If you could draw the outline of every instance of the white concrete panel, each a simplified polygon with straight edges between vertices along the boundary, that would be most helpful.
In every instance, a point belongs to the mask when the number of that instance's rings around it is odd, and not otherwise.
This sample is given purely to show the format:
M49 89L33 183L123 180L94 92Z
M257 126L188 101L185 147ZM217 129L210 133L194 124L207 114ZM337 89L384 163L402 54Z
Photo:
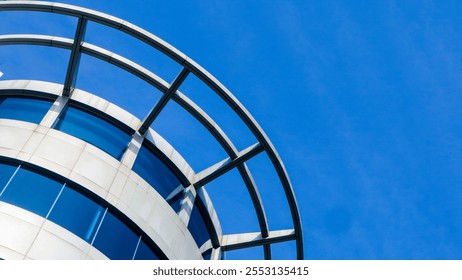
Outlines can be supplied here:
M0 258L6 260L20 260L24 259L24 255L19 253L15 251L0 245Z
M32 155L37 149L37 148L42 141L45 136L45 134L35 131L34 131L32 135L29 138L22 149L21 153L22 152L25 154Z
M85 148L84 148L86 153L91 154L91 155L99 158L114 168L118 168L120 164L120 162L116 159L108 154L102 150L96 147L91 144L86 144Z
M130 177L125 186L119 201L115 206L143 229L158 245L167 255L170 258L175 259L174 251L176 255L187 256L187 259L196 259L200 254L199 250L184 223L182 223L178 216L160 195L150 186L139 177L140 183L136 184ZM193 243L194 252L188 251L187 247L178 244L186 243ZM175 245L176 249L172 249ZM139 176L135 174L134 177Z
M38 125L35 130L37 133L46 134L50 131L50 128L40 125Z
M46 92L50 94L57 95L61 95L61 94L63 90L63 85L49 82L40 81L34 80L30 80L32 81L27 81L27 85L24 89L36 91Z
M20 254L25 255L27 252L38 233L40 228L39 227L24 220L20 218L21 211L18 211L18 216L13 216L0 212L0 245L10 249Z
M129 177L121 172L118 172L115 177L113 182L110 188L110 194L118 198L121 196L126 182L128 178Z
M105 110L109 104L109 102L97 96L91 94L82 90L77 89L73 92L72 96L72 100L79 101L77 102L83 103L97 109L101 111L105 111Z
M22 89L26 88L30 81L28 80L3 80L5 81L0 81L0 88L11 89Z
M72 141L74 143L67 142L52 136L47 135L39 145L34 155L42 158L57 164L65 168L69 171L73 169L83 150L84 145L82 142Z
M42 230L45 230L57 236L58 236L65 241L71 244L78 249L83 252L86 252L90 249L91 245L81 238L68 230L53 222L52 221L46 220L42 226Z
M18 127L9 125L10 122L6 122L4 119L0 119L0 129L1 133L0 142L0 148L10 149L18 151L22 149L24 145L32 134L36 126L26 128L22 127ZM24 122L16 121L15 120L15 124L24 124Z
M183 238L184 242L182 246L178 248L176 247L172 248L174 249L173 253L177 258L181 260L186 259L194 260L195 259L203 259L201 253L199 249L194 241L194 239L191 243L188 238Z
M17 158L20 153L19 151L8 148L6 148L0 147L0 155L11 158Z
M44 219L40 216L36 214L11 204L0 201L0 212L6 215L19 218L25 222L35 226L37 227L41 227L43 223Z
M77 248L68 242L55 235L51 233L46 230L41 230L34 241L27 255L29 257L32 259L51 260L71 260L86 259L86 253Z
M138 187L139 188L136 188L134 192L131 200L129 204L133 210L133 211L137 213L138 216L145 221L147 220L153 208L153 204L152 195L150 195L148 191Z
M94 154L88 152L86 147L81 156L74 167L73 171L79 175L93 182L101 188L108 191L114 179L117 172L117 167L112 166L115 164L104 160Z
M120 200L121 201L127 205L129 205L129 203L132 199L134 192L138 184L130 178L127 178L123 189L121 194L119 198Z
M106 197L108 193L108 190L100 186L86 177L75 172L71 172L71 173L68 177L70 180L84 187L89 190L96 195L102 198Z
M105 256L105 255L95 248L93 247L91 247L87 254L86 259L91 260L109 260L109 258Z
M69 169L66 168L60 165L43 158L35 156L31 156L27 161L30 163L37 165L46 169L51 170L56 173L65 177L68 177L70 173ZM19 158L18 156L18 159L27 160L24 158Z

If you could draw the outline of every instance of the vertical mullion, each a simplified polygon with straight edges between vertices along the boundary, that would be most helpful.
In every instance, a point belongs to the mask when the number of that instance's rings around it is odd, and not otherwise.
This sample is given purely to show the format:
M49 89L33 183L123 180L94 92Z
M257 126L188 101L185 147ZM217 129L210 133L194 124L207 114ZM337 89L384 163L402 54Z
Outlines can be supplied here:
M4 192L7 188L18 171L20 169L21 165L19 165L16 169L15 171L10 178L0 193L0 198Z
M56 203L60 197L63 191L66 186L66 183L64 183L60 191L55 199L48 212L45 218L48 219L48 218L54 207Z
M87 24L87 19L80 17L77 26L74 38L74 40L69 61L65 79L63 92L63 96L70 96L74 89L76 83L77 75L81 57L81 48L85 35Z
M108 209L107 207L100 222L98 226L94 236L90 244L93 246L93 244L99 232L101 225L103 222L107 213Z
M139 239L135 248L134 254L133 255L132 260L134 260L140 244L142 237L142 235L140 235Z

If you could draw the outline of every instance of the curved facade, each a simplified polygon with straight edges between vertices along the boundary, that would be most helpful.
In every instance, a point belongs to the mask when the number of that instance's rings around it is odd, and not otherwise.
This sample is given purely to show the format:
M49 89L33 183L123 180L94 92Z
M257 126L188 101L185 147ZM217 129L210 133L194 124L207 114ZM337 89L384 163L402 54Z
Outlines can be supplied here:
M300 217L293 190L282 162L270 141L250 114L226 88L200 66L177 50L147 31L112 16L71 5L34 1L0 1L0 12L30 12L51 13L76 19L75 36L70 38L38 34L0 34L0 45L36 45L69 50L65 79L62 83L25 79L8 80L5 75L0 82L0 205L0 258L5 259L223 259L228 251L262 248L264 259L279 257L271 251L276 244L295 243L293 257L303 259L303 248ZM76 85L81 57L85 54L130 73L163 93L160 99L153 103L149 112L141 119L105 99L80 89ZM195 170L152 126L169 102L175 102L202 125L229 157L200 171ZM163 53L167 58L180 66L181 70L171 84L149 70L128 59L85 41L88 22L94 22L120 31ZM219 213L212 203L219 203L206 192L208 186L229 172L236 172L245 184L260 231L231 233L222 230ZM196 77L231 108L258 142L240 151L212 118L179 89L190 76ZM247 164L252 158L265 153L278 179L277 185L283 192L290 210L290 216L281 218L290 220L292 227L272 229L269 225L273 217L267 216L257 185ZM239 202L239 198L227 198Z

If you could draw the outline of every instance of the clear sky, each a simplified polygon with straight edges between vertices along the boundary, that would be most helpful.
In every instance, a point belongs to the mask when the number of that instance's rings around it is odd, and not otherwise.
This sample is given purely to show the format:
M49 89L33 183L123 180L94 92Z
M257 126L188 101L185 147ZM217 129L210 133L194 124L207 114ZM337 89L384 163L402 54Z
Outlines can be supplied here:
M462 121L462 2L449 0L443 1L329 1L276 0L194 1L101 1L77 0L63 2L84 6L117 16L144 28L168 42L200 64L227 86L248 109L264 129L280 154L291 178L299 204L303 226L306 259L462 259ZM209 142L178 128L182 127L180 114L174 106L167 109L164 122L154 126L188 159L197 171L224 158L223 152L196 153L197 157L186 157L195 151L212 149ZM205 93L193 95L193 99L220 121L241 150L253 143L252 138L216 105L208 105L213 98ZM229 232L254 229L242 221L252 219L238 213L242 203L234 201L219 207L237 209L226 217L224 227ZM86 36L90 42L105 44L115 51L132 50L127 55L139 56L137 47L116 38L108 39L94 30ZM19 22L31 20L35 29L50 31L50 22L0 15L0 34L5 34L7 26L22 32ZM22 77L25 73L15 74L18 58L11 58L11 51L23 49L9 47L0 52L0 69L4 74L3 79ZM280 212L280 193L263 191L269 214L283 220L273 225L276 230L291 225ZM90 73L79 78L80 87L88 90L101 91L101 87L92 89L93 79L101 70L89 59L82 62L82 69ZM142 63L153 64L168 82L180 71L166 62L142 56ZM255 159L256 180L265 188L275 175L257 165L262 159ZM52 25L61 36L72 37L74 21L55 20ZM228 195L245 191L229 186L229 182L209 188L212 195ZM133 101L129 94L123 94L122 105L143 113L149 109ZM48 78L38 66L47 63L38 59L41 49L31 55L36 66L27 70L31 73ZM105 93L124 87L116 77L104 86ZM54 65L46 66L49 73L61 73L63 69ZM57 61L66 57L67 51L54 50ZM200 88L192 79L181 90ZM195 140L201 144L197 147L190 144Z

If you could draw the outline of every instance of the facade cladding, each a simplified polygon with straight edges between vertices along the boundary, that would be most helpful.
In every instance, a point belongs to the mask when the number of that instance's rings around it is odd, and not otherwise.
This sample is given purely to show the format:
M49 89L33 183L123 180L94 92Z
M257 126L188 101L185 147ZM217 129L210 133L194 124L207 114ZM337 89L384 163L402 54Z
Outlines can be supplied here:
M76 23L73 39L47 35L0 34L0 46L36 45L69 50L69 55L65 78L62 84L46 81L26 79L0 80L0 258L7 259L225 259L228 252L260 248L264 259L278 258L274 248L282 244L292 244L293 258L303 259L303 251L300 218L293 191L282 162L269 140L247 111L225 87L193 61L149 32L111 16L83 8L57 3L33 1L2 1L0 5L1 13L35 12L74 18ZM76 82L79 72L79 63L83 54L91 56L141 79L163 93L143 120L102 98L77 88ZM151 127L168 102L175 102L198 121L229 156L197 173L177 151ZM163 53L165 57L180 65L181 71L171 84L134 62L84 40L90 21L120 31ZM256 218L258 231L226 233L219 223L221 215L211 202L218 203L206 192L207 186L234 170L243 180ZM227 104L257 139L257 143L240 151L210 116L178 89L188 76L195 76ZM287 201L290 215L280 217L266 216L260 192L247 164L252 158L265 153L278 179L277 183ZM271 219L284 219L293 226L288 229L270 229ZM241 198L225 197L230 200Z

